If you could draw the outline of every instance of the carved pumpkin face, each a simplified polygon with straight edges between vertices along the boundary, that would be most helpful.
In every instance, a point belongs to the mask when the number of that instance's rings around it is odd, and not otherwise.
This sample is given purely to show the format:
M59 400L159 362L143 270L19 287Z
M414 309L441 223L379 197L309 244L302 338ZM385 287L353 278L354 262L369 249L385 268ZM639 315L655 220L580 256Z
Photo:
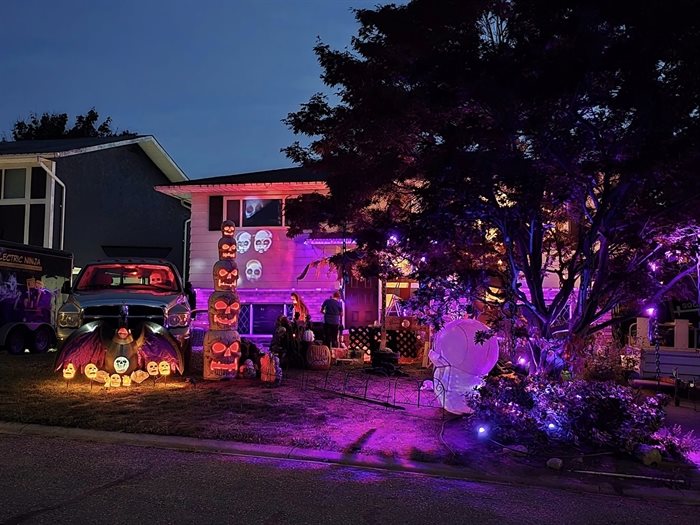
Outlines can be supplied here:
M98 367L94 364L93 363L89 363L85 366L84 371L84 373L87 378L91 380L95 379L98 371Z
M238 268L236 262L232 260L218 260L213 266L213 273L214 287L215 291L226 291L235 290L238 278Z
M235 259L237 254L237 245L235 239L232 237L222 237L218 242L219 260L228 260Z
M205 334L204 343L204 360L203 375L204 379L217 379L232 378L236 377L238 369L238 362L241 355L240 346L240 336L235 330L210 330Z
M240 305L238 295L234 292L214 292L210 295L208 304L209 326L211 330L224 330L237 328Z
M235 223L230 220L226 220L222 222L221 228L221 232L224 237L233 237L235 232Z
M76 374L76 369L73 363L68 363L63 369L63 375L64 379L69 380L74 378Z

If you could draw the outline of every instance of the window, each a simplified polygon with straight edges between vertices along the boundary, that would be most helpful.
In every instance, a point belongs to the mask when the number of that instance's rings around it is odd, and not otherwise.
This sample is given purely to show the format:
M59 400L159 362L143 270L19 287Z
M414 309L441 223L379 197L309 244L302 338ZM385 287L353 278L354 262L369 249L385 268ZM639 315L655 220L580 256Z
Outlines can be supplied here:
M52 198L49 184L54 185L42 167L36 167L29 168L9 168L0 170L0 239L38 246L60 246L61 218L61 210L63 197L62 190L58 191L58 216L56 211L48 211ZM58 243L54 239L46 238L51 229L53 223L53 237L58 236Z
M219 230L224 219L233 221L237 227L279 227L283 226L282 199L268 199L248 198L243 200L236 198L225 198L221 196L209 196L209 231Z

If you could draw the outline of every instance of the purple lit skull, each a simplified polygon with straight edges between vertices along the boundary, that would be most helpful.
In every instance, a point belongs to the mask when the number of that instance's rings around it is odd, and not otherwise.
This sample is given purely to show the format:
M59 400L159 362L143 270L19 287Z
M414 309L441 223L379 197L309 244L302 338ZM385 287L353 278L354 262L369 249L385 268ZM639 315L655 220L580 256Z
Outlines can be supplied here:
M267 251L271 246L272 242L272 233L268 230L260 230L256 232L254 240L254 247L255 251L259 253L263 253Z
M250 249L251 245L252 237L250 233L245 231L241 231L236 236L237 250L239 254L244 254Z
M247 280L253 282L258 281L262 276L262 265L260 261L256 259L251 259L246 263L245 274Z

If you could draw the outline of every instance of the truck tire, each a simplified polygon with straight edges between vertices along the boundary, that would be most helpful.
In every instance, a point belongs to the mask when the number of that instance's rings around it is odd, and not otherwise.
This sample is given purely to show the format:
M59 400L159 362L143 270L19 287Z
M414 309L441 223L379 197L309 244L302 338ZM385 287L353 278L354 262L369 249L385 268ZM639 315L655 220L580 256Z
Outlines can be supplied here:
M9 353L15 355L23 354L26 347L26 330L20 328L16 328L8 334L6 340L5 345Z
M46 326L40 326L33 334L30 349L31 353L46 353L53 343L54 337L52 330Z

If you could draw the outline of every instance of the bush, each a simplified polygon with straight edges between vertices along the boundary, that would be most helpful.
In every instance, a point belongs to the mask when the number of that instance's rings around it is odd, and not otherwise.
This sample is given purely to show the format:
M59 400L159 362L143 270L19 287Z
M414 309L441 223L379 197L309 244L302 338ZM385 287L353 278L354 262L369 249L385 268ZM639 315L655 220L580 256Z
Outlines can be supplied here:
M515 443L531 445L568 444L594 450L608 450L632 454L639 445L652 445L674 458L683 458L694 445L692 436L680 436L678 431L663 429L664 417L663 405L666 395L641 398L631 388L608 381L577 380L561 382L536 377L526 377L510 374L486 378L486 384L469 397L468 403L474 411L471 421L475 426L488 424L492 438L506 444Z

